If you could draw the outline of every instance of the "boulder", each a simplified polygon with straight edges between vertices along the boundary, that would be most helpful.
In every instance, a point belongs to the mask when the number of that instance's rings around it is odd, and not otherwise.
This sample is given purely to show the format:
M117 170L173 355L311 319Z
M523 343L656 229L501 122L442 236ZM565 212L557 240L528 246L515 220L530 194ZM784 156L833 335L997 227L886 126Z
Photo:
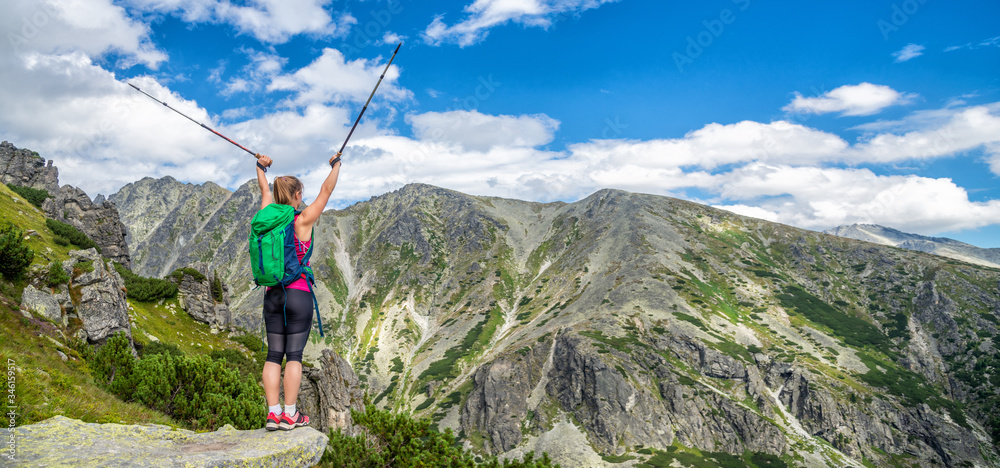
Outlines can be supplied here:
M51 294L38 290L30 284L24 288L22 295L22 307L43 316L56 323L61 324L62 311L57 297Z
M69 252L72 258L63 264L71 271L75 269L81 272L71 280L72 288L79 288L80 294L79 303L75 305L75 312L82 322L88 340L92 343L102 342L109 336L122 330L131 337L128 309L123 278L92 248L87 250Z
M237 430L228 425L214 432L200 433L158 425L134 425L86 423L60 415L35 424L19 427L17 431L18 441L15 462L20 466L97 466L142 467L309 467L318 463L327 445L328 437L310 427L301 427L291 431L269 432L264 429L245 431Z

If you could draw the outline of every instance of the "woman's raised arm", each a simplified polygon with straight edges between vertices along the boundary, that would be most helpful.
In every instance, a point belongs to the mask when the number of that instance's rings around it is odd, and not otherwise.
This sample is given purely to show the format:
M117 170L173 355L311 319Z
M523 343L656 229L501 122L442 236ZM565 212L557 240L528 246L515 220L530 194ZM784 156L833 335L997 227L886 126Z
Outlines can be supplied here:
M341 166L340 159L341 154L337 152L330 160L332 167L330 172L322 185L318 196L299 216L302 223L310 229L318 219L323 210L324 210L335 187L338 179Z
M257 167L257 178L261 191L262 196L261 209L262 209L273 202L272 194L271 194L265 172L260 166L269 167L273 161L268 157L263 155L257 154L258 161L259 165Z

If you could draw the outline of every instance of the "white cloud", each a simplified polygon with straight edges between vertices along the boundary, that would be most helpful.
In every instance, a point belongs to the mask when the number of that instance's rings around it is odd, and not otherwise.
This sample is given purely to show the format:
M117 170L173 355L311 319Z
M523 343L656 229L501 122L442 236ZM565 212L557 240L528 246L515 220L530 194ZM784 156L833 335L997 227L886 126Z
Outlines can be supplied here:
M923 50L925 50L925 46L911 43L905 46L900 50L892 54L896 63L905 62L917 57L923 55Z
M288 59L271 53L246 48L238 50L249 58L249 63L243 67L240 73L223 82L222 76L225 71L225 62L211 71L209 80L223 85L222 94L228 96L241 92L246 93L262 90L279 74L286 63Z
M1000 141L1000 102L990 105L951 109L946 112L939 111L927 119L932 125L923 125L904 134L880 133L860 142L844 153L843 160L852 163L883 163L915 159L928 159L949 156L986 146L994 148ZM1000 171L993 170L1000 176Z
M74 1L70 2L13 0L4 3L4 14L0 16L0 30L9 43L4 45L4 51L13 50L13 55L4 55L7 59L33 54L57 55L80 52L94 58L110 52L122 53L125 61L119 65L128 66L134 63L142 63L154 68L166 59L166 55L156 49L148 39L149 29L146 25L132 20L121 7L112 4L111 0Z
M415 136L421 140L456 144L469 151L487 151L494 147L507 148L534 147L547 144L553 140L555 131L559 128L559 122L545 115L499 116L484 115L476 111L452 111L443 113L431 112L408 116L407 121L412 125Z
M873 84L865 82L857 85L845 85L828 92L819 97L805 97L796 92L792 102L782 109L787 112L794 113L821 114L839 112L844 116L861 116L874 114L889 106L906 104L914 99L917 95L900 93L887 86Z
M251 0L244 2L236 2L213 0L126 0L127 5L140 11L164 14L176 14L186 22L220 22L230 24L242 33L252 36L265 43L286 43L293 35L304 34L332 38L342 37L348 33L351 26L356 23L356 19L348 14L341 14L335 18L327 9L333 0Z
M814 164L835 158L849 147L847 143L835 135L784 121L778 121L767 124L750 121L725 125L714 123L689 133L682 138L641 141L611 140L594 140L588 143L577 144L569 147L574 153L594 158L610 155L616 161L628 162L648 167L678 168L692 166L710 169L719 166L757 160L784 163Z
M264 42L275 43L286 43L291 36L304 33L327 37L339 37L348 33L349 27L356 21L349 15L343 15L336 22L324 8L331 0L252 0L253 6L239 6L226 2L220 3L217 9L218 16L232 23L242 32L253 36Z
M302 106L319 103L332 103L349 101L358 102L365 102L379 78L385 63L375 59L371 60L361 59L346 61L344 55L337 49L325 48L321 56L308 65L292 73L276 76L267 87L268 91L290 91L296 94L287 103ZM388 70L378 92L378 98L399 101L413 97L411 92L398 86L396 82L400 75L399 67L392 65Z
M1000 46L1000 36L984 39L978 43L967 43L963 45L957 46L950 46L944 49L945 52L949 52L966 49L967 50L973 50L978 49L984 47L989 47Z
M477 0L465 7L466 19L452 26L445 25L442 16L437 16L425 30L422 36L427 44L437 45L447 42L456 43L463 47L479 42L487 37L489 29L510 22L518 23L525 26L548 27L558 15L579 13L618 0Z
M934 179L915 176L879 176L866 169L811 168L767 165L755 163L716 177L720 196L743 201L742 206L719 206L744 214L807 228L824 229L844 224L871 223L887 225L909 232L929 234L975 228L1000 223L1000 200L970 202L967 191L946 178Z
M404 41L407 37L389 31L384 34L381 40L380 44L385 45L396 45Z

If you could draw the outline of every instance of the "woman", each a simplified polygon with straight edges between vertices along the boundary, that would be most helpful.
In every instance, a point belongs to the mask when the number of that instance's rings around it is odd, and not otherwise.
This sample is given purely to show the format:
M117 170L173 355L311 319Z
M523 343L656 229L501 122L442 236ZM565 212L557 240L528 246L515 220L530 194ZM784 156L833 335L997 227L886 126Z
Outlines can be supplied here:
M284 288L278 287L267 288L263 304L268 350L262 377L269 412L266 423L267 430L290 430L296 427L309 425L309 417L296 410L296 401L302 374L302 353L311 331L313 308L313 300L307 281L304 276ZM311 243L312 230L326 205L337 183L340 169L340 152L330 159L331 170L313 203L299 213L294 220L295 246L300 262ZM291 206L297 209L302 203L303 184L295 176L282 176L275 178L273 200L263 167L269 167L273 162L268 156L258 155L257 177L262 195L261 209L274 202ZM279 402L279 387L281 379L281 362L285 358L284 388L285 404L283 412Z

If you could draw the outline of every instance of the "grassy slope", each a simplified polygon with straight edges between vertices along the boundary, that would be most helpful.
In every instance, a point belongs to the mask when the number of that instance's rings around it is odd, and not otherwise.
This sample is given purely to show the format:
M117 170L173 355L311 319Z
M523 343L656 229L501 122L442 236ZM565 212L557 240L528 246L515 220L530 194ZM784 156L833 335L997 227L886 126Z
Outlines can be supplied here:
M4 184L0 184L0 220L11 223L25 231L34 230L38 235L31 235L27 242L28 246L35 251L34 265L47 265L53 261L61 262L69 259L68 251L77 249L74 245L62 246L55 244L53 240L55 236L46 226L43 212L12 191Z
M56 415L62 415L88 422L107 423L153 423L180 426L177 422L162 414L141 405L123 402L96 386L90 374L89 367L80 354L69 346L70 341L50 322L36 317L29 319L20 315L10 302L3 300L0 304L0 326L3 330L4 339L0 339L0 357L6 364L12 359L16 366L15 374L17 423L23 425L40 421ZM68 359L64 362L56 351L64 353Z
M56 325L41 317L25 318L17 310L20 292L27 283L24 279L13 283L0 279L0 358L5 363L13 360L15 367L15 391L18 425L31 424L59 414L87 422L144 423L155 423L181 427L179 423L165 415L140 405L123 402L95 385L87 364L72 346L72 340ZM176 345L187 354L206 354L219 349L235 349L245 354L251 354L244 346L226 338L224 334L212 335L207 325L195 321L180 308L175 299L161 305L129 302L133 309L130 313L135 341L139 346L150 343L150 334L163 342ZM74 246L59 246L53 242L54 234L46 227L44 214L0 183L0 219L13 224L24 230L35 230L38 234L29 237L27 244L36 252L33 264L46 265L53 261L61 262L70 258L68 253ZM67 360L63 361L56 351L66 354Z

